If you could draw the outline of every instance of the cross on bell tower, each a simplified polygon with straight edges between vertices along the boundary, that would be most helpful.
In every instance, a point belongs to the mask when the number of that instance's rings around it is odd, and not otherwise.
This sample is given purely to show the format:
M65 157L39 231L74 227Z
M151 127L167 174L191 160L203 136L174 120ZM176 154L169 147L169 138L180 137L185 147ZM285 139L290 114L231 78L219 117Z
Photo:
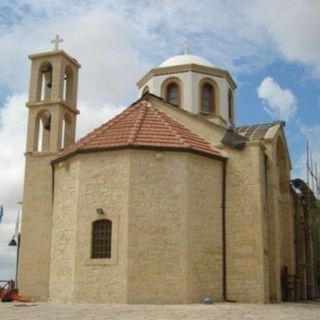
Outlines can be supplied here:
M59 37L61 36L57 35L56 34L55 39L51 40L51 43L54 44L54 51L58 51L59 49L59 43L61 43L65 40Z

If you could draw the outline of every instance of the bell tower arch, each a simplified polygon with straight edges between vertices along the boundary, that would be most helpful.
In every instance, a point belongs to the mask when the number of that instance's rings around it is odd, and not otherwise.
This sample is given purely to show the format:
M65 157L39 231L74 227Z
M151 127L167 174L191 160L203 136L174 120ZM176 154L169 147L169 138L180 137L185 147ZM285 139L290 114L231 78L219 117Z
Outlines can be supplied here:
M20 255L19 264L18 287L22 295L32 296L37 299L46 300L48 296L51 229L53 175L51 166L51 162L60 150L75 142L76 118L79 112L77 106L78 71L81 66L75 59L62 50L58 50L57 45L54 51L30 55L31 65L31 72L28 102L26 104L28 111L28 125L27 134L24 189Z

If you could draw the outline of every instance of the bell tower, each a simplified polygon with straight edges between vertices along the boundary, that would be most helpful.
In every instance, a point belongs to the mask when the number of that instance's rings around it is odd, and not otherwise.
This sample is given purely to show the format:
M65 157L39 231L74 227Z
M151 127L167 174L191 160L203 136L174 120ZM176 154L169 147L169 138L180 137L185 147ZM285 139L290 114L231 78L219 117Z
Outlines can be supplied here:
M57 36L53 43L55 43L55 50L48 52L30 55L31 65L31 72L29 94L29 99L26 105L29 110L27 135L24 189L23 202L23 211L21 235L21 241L18 272L18 287L22 295L32 296L37 299L44 300L48 298L49 273L51 230L52 207L53 185L53 174L51 164L51 160L55 158L58 152L75 141L76 118L78 113L77 104L78 71L81 66L77 61L62 50L58 50L58 45L62 40Z

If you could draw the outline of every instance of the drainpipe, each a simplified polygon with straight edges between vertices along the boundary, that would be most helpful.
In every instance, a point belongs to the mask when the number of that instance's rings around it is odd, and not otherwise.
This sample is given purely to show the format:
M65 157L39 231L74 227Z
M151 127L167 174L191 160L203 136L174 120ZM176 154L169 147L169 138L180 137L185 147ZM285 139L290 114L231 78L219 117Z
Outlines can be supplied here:
M222 163L223 166L222 171L222 247L223 253L222 251L223 265L222 275L223 285L223 300L226 301L227 299L227 290L226 259L226 216L225 218L226 212L226 166L227 162L225 159Z
M222 211L222 256L223 260L222 273L223 295L223 300L226 302L237 302L233 300L229 300L227 294L227 254L226 249L227 251L226 244L226 175L227 159L225 159L222 163L223 166L222 171L222 207L221 205Z
M55 180L55 169L54 164L51 163L52 173L52 178L51 176L52 182L51 190L52 194L52 198L51 199L52 205L53 207L54 200L54 196Z

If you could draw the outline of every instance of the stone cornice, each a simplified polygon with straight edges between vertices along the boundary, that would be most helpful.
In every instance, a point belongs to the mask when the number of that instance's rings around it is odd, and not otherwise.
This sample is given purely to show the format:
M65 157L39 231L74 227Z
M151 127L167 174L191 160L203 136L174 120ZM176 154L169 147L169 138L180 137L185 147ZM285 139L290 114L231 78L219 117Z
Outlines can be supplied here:
M248 140L247 143L248 146L258 146L261 150L265 152L266 150L266 146L262 140Z
M63 101L49 101L51 102L46 101L43 101L39 102L27 102L26 105L29 108L40 107L44 107L48 106L57 105L57 104L62 106L69 110L71 112L75 114L79 114L80 112L79 110L72 107L68 104Z
M71 63L75 65L79 68L81 68L81 66L78 61L74 58L72 57L64 51L62 50L58 50L56 51L52 51L36 54L32 54L27 57L31 60L38 58L43 58L47 57L48 58L56 56L62 55Z
M23 154L27 157L29 156L38 157L49 157L47 156L53 157L57 156L58 152L56 151L27 151Z

